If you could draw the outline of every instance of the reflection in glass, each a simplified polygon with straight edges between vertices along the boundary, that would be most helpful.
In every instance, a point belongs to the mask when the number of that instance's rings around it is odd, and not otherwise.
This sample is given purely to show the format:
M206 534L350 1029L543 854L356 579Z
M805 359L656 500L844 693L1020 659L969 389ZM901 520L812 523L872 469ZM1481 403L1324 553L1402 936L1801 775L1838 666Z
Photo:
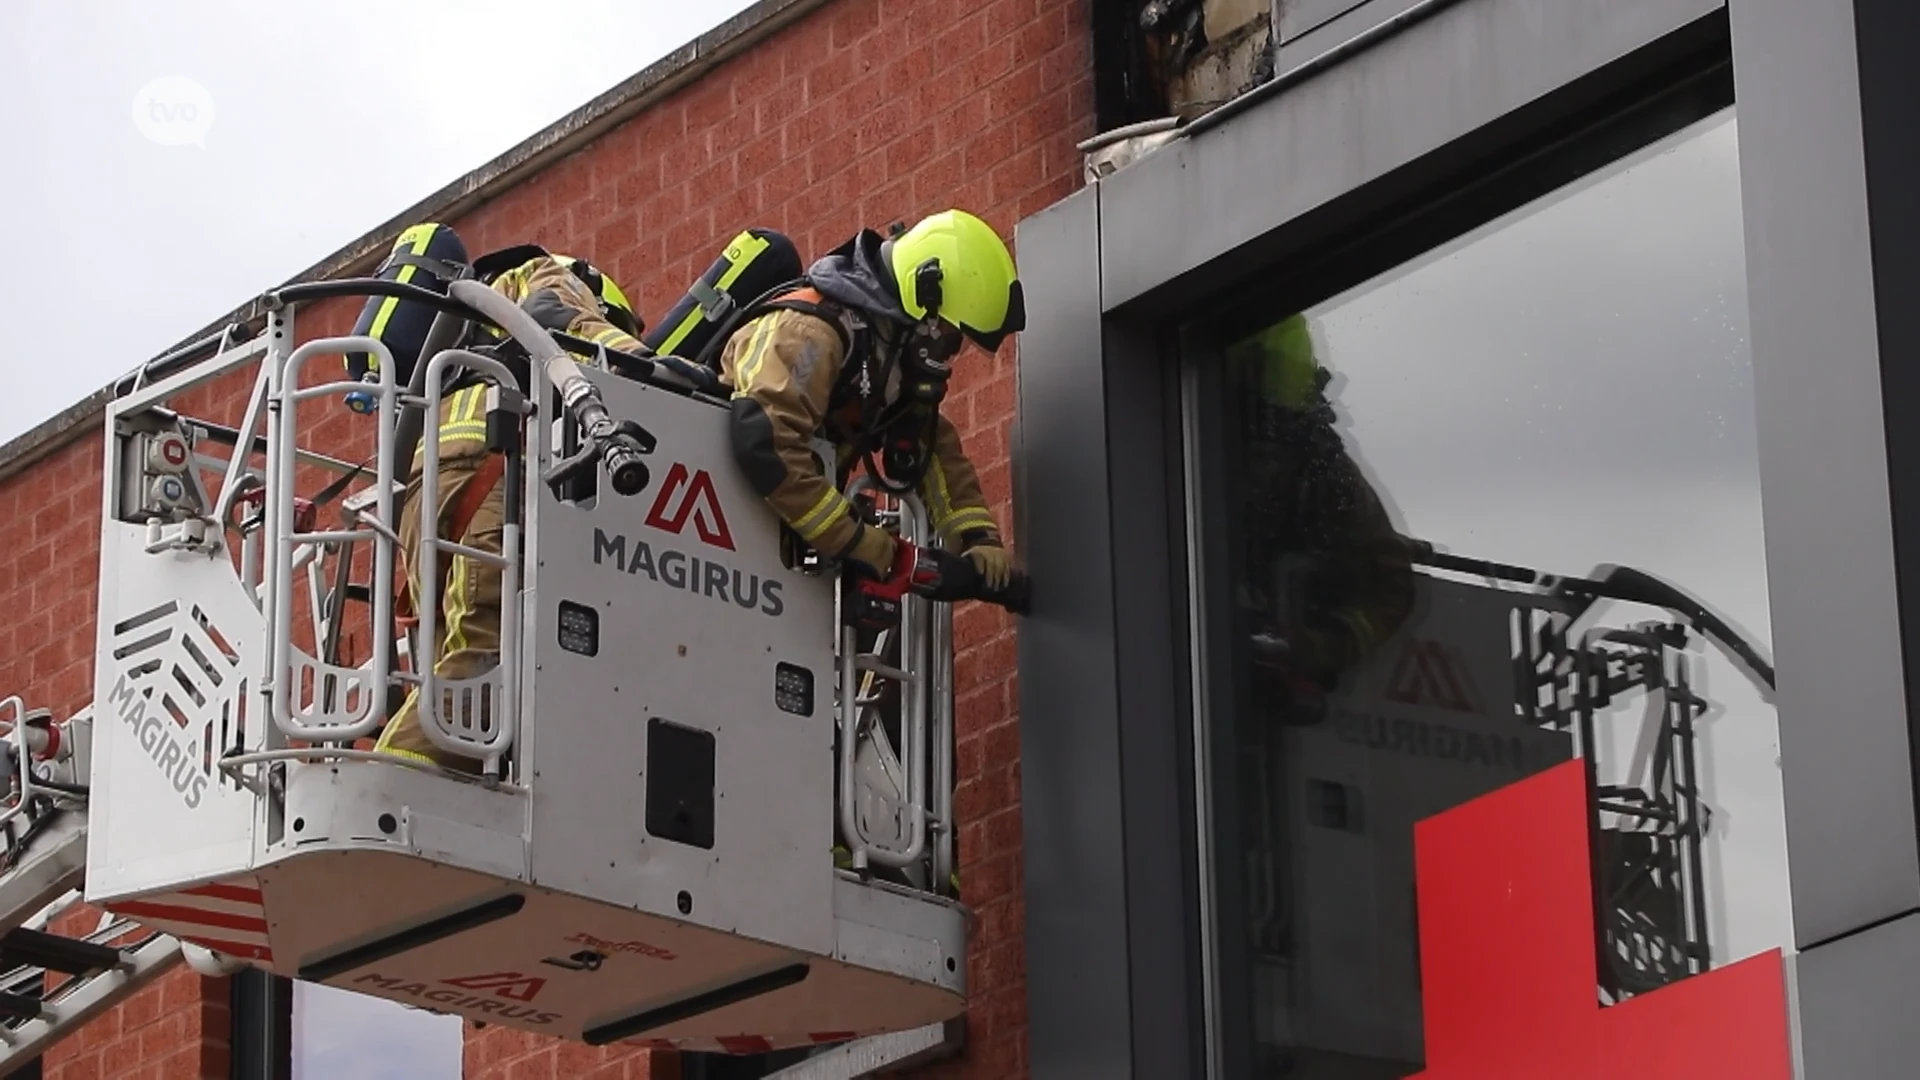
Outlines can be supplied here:
M1790 940L1745 292L1735 124L1730 110L1303 314L1243 304L1244 323L1212 318L1187 328L1187 412L1194 492L1200 731L1216 1025L1230 1074L1317 1080L1405 1077L1422 1066L1412 824L1576 755L1594 781L1602 1002L1610 1003Z

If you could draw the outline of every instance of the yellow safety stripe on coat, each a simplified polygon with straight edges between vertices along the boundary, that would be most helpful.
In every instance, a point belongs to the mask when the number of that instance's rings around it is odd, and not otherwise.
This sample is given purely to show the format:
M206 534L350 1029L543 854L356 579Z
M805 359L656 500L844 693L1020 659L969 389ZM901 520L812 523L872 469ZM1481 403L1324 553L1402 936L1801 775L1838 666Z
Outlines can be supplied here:
M944 531L954 512L951 506L951 498L943 464L938 453L931 454L929 477L931 511L934 518L933 526L936 532Z
M937 531L945 535L957 536L971 528L994 528L994 522L990 512L983 508L972 508L955 512L940 521L935 527Z
M758 321L741 361L737 365L737 384L734 397L745 396L764 363L764 353L770 339L775 316L769 314Z
M418 687L409 690L400 711L384 725L373 747L375 752L390 753L399 756L427 760L432 760L416 752L391 746L392 740L400 726L399 717L406 715L408 710L417 704Z
M464 619L472 612L465 596L469 561L464 555L456 555L452 560L444 609L447 621L445 654L449 655L465 648Z
M810 543L822 535L848 513L848 503L837 490L830 489L823 497L794 523L794 527L804 540Z
M619 327L610 325L607 329L593 336L590 340L595 344L613 347L612 342L616 339L629 337Z
M982 507L953 508L948 479L939 456L934 454L931 463L931 497L934 532L954 538L971 527L993 528L995 524L990 512Z
M483 384L459 389L450 399L451 405L448 418L438 429L438 444L444 449L466 442L486 442L485 400L487 387ZM424 450L424 437L415 447L416 455Z

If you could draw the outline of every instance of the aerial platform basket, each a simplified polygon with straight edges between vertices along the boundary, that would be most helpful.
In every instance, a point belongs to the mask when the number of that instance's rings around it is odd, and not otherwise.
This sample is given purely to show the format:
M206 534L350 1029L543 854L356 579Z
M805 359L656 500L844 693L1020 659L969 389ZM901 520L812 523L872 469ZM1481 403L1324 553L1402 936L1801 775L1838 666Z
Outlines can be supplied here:
M582 368L483 285L455 282L451 300L394 283L361 280L290 288L274 296L264 334L177 370L149 372L109 407L86 900L243 964L476 1020L587 1041L741 1051L833 1042L941 1023L964 1011L967 914L953 893L951 656L946 607L908 595L891 625L853 620L838 583L782 527L733 463L724 402L681 365L617 356L622 371ZM497 663L439 678L418 661L446 631L429 604L413 637L392 630L400 503L422 415L438 416L443 376L461 371L486 383L490 436L506 458L504 557L461 547L422 524L422 572L500 569L505 597ZM443 311L413 386L396 385L392 358L371 338L334 338L294 346L294 308L316 298L397 290ZM368 742L406 691L418 692L426 736L478 763L475 775L370 751ZM347 391L371 395L378 437L366 462L344 461L307 448L300 436ZM252 367L257 375L237 426L188 418L176 403L202 386ZM516 371L511 350L444 349L468 323L501 325L525 351ZM909 496L870 499L886 524L930 544L919 503ZM333 381L342 353L378 355L378 383ZM421 443L433 478L437 440Z

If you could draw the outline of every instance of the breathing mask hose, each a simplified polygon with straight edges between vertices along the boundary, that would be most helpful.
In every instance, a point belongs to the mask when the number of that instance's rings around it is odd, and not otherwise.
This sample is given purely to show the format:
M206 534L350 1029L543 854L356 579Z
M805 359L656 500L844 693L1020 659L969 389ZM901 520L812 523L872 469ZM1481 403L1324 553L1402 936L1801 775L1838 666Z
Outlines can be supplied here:
M578 363L520 306L478 281L464 280L450 283L450 294L496 323L527 352L531 363L541 366L566 409L580 425L587 456L601 459L616 493L633 495L645 487L650 477L642 456L652 447L640 441L646 434L630 422L616 422L605 407L597 387L588 379Z

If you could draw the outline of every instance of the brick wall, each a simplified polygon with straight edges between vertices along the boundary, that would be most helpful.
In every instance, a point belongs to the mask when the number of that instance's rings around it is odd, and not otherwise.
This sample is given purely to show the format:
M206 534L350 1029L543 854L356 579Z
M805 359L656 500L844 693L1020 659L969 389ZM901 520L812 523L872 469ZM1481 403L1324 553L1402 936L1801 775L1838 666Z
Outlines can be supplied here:
M44 1074L47 1080L226 1080L230 1072L229 980L206 978L180 966L46 1053Z
M657 319L735 232L753 224L785 230L809 260L865 225L880 227L954 205L975 211L1010 237L1016 220L1059 199L1078 186L1077 141L1093 133L1089 0L996 0L972 5L916 0L836 0L454 224L475 253L529 240L591 258L610 272L648 318ZM959 841L963 897L980 919L970 951L968 1045L964 1058L922 1071L927 1076L1001 1078L1025 1075L1026 1036L1015 645L1011 621L997 609L968 604L955 612ZM0 683L66 715L90 697L101 450L95 431L0 485L0 604L29 614L0 633ZM615 1048L593 1050L498 1028L468 1029L465 1074L474 1080L678 1078L670 1056ZM962 433L1002 523L1011 532L1009 438L1014 410L1014 345L992 358L974 352L960 369L944 409ZM153 1001L198 985L224 1010L225 983L176 973L49 1056L52 1077L89 1077L86 1062L142 1026ZM368 452L361 420L341 410L310 429L313 448L348 457ZM251 374L205 388L189 412L237 423ZM348 330L353 308L333 302L301 313L300 338ZM174 1055L199 1054L199 1032L168 1021ZM142 1068L177 1061L158 1043L141 1056Z

